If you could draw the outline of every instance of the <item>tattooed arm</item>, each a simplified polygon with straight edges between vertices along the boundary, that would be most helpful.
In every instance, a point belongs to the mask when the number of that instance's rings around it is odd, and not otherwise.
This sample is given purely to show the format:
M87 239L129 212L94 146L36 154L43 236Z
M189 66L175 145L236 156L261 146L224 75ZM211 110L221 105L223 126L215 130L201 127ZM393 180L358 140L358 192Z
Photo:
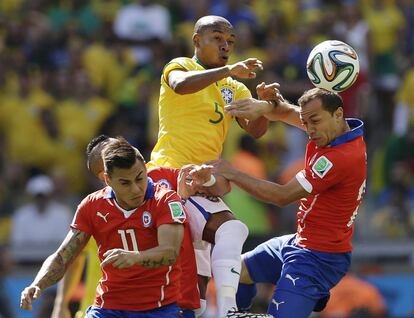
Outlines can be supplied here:
M72 229L67 235L65 239L57 251L48 257L44 262L36 277L29 287L26 287L21 294L20 306L22 309L31 310L32 308L32 301L38 298L45 289L57 283L64 275L66 270L70 264L77 256L87 243L90 237L90 235L81 231Z
M158 246L147 250L138 252L136 251L129 251L122 249L115 249L109 250L104 253L105 258L101 264L101 268L111 263L115 267L120 269L130 267L136 265L140 265L146 267L153 268L172 265L176 260L179 253L184 233L184 226L181 224L164 224L159 226L157 235L158 241Z

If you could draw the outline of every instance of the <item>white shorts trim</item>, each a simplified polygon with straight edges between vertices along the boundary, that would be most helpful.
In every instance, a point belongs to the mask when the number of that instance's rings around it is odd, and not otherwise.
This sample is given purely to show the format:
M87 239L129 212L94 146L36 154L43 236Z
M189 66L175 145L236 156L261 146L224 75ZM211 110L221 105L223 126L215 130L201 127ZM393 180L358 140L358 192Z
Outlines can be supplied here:
M207 247L203 250L199 249L195 249L195 255L197 267L197 274L203 276L207 277L211 277L211 244L207 243Z
M230 211L230 208L225 204L221 198L208 198L200 196L193 196L186 200L184 205L188 213L188 219L192 236L193 244L195 249L206 249L209 243L202 240L202 234L205 226L210 214L212 214L224 211Z

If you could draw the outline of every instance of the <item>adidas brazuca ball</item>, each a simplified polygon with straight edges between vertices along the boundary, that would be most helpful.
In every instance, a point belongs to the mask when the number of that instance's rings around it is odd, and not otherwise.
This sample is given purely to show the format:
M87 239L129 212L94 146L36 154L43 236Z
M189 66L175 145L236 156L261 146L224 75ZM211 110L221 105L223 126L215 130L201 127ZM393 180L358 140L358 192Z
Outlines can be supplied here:
M359 72L359 61L358 56L354 49L346 43L336 40L328 40L323 42L322 42L313 48L307 60L307 74L312 83L317 87L336 92L342 92L351 86L357 79Z

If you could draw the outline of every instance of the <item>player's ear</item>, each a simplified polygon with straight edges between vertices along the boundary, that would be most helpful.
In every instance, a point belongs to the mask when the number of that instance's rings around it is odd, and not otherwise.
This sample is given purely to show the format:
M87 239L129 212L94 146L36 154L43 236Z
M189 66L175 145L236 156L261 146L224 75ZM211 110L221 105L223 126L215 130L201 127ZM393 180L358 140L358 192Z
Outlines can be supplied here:
M342 120L344 116L344 112L343 107L338 107L338 108L334 113L335 119L340 120Z
M194 47L197 47L198 49L200 40L200 35L198 33L194 33L192 39Z
M103 171L99 172L97 176L99 180L106 183L105 178L105 173L106 172Z
M108 174L104 172L103 175L103 181L107 184L105 185L111 186L111 182Z

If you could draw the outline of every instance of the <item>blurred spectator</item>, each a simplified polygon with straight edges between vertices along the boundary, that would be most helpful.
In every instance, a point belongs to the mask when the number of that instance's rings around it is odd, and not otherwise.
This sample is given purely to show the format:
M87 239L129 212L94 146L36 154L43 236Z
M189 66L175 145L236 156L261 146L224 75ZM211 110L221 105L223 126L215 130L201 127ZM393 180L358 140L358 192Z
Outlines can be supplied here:
M392 124L394 105L393 97L400 83L398 75L399 69L397 60L401 47L401 38L405 24L404 16L400 10L393 1L381 0L368 1L366 6L364 7L365 11L364 15L369 27L369 40L371 69L373 72L372 77L373 85L376 91L378 105L377 109L379 117L378 119L385 131L390 131Z
M62 241L68 231L72 216L70 208L53 200L52 196L54 189L53 181L47 175L38 175L30 178L26 186L26 192L30 195L31 201L17 209L14 213L12 217L11 245L13 254L16 260L20 262L39 262L55 251Z
M402 78L401 86L400 86L396 96L396 105L394 115L393 128L393 132L398 135L402 135L406 134L410 126L414 126L414 89L413 91L414 83L414 54L411 60L411 67L406 70Z
M15 317L15 315L10 304L11 304L11 300L8 293L7 294L8 289L5 284L4 279L7 275L12 269L14 264L8 247L4 245L0 245L0 318L11 318Z
M133 49L137 64L146 64L152 60L151 50L149 46L152 41L157 40L163 43L167 43L171 37L171 19L170 14L167 8L150 0L139 0L121 7L116 16L113 27L115 35L120 39L135 44Z
M367 110L367 91L369 71L368 47L369 41L368 33L369 29L367 22L363 20L360 6L356 0L348 0L347 1L343 1L339 9L344 18L336 20L334 27L334 33L337 39L341 40L350 45L355 49L358 55L360 67L360 71L356 82L348 89L340 94L343 99L345 107L345 117L364 117Z
M247 23L251 28L255 28L257 23L256 18L250 6L248 6L245 0L226 0L222 1L216 1L210 9L211 14L225 17L237 30L237 25L240 23Z
M386 305L384 299L376 287L353 274L349 272L331 291L331 295L328 303L325 309L321 313L321 318L358 318L385 318L387 311Z
M97 14L93 9L92 5L88 1L78 0L73 0L69 1L59 1L56 5L51 7L48 11L48 16L51 26L56 33L62 31L66 28L75 28L85 35L89 35L99 30L102 22Z
M384 160L384 164L383 168L385 177L385 185L388 186L395 184L395 182L403 182L407 185L414 185L414 127L412 125L404 136L391 137L385 148ZM398 162L398 166L402 166L404 170L404 173L400 174L399 173L397 178L394 173L393 168ZM398 179L399 175L403 177L403 179Z
M268 215L267 207L264 203L257 200L234 185L231 192L225 196L225 200L237 218L247 225L249 229L249 237L246 241L256 240L261 237L268 235L270 235L272 228L271 220ZM239 140L239 149L234 155L231 160L232 165L241 171L257 178L266 178L266 173L264 163L258 156L259 150L258 145L254 138L249 135L242 135ZM246 242L245 247L251 243Z
M397 184L388 189L386 194L387 198L385 203L381 204L381 208L378 209L373 216L369 225L372 229L372 236L395 240L396 239L406 239L410 237L412 238L414 233L414 197L410 200L408 188L402 184ZM404 169L400 171L404 174Z

